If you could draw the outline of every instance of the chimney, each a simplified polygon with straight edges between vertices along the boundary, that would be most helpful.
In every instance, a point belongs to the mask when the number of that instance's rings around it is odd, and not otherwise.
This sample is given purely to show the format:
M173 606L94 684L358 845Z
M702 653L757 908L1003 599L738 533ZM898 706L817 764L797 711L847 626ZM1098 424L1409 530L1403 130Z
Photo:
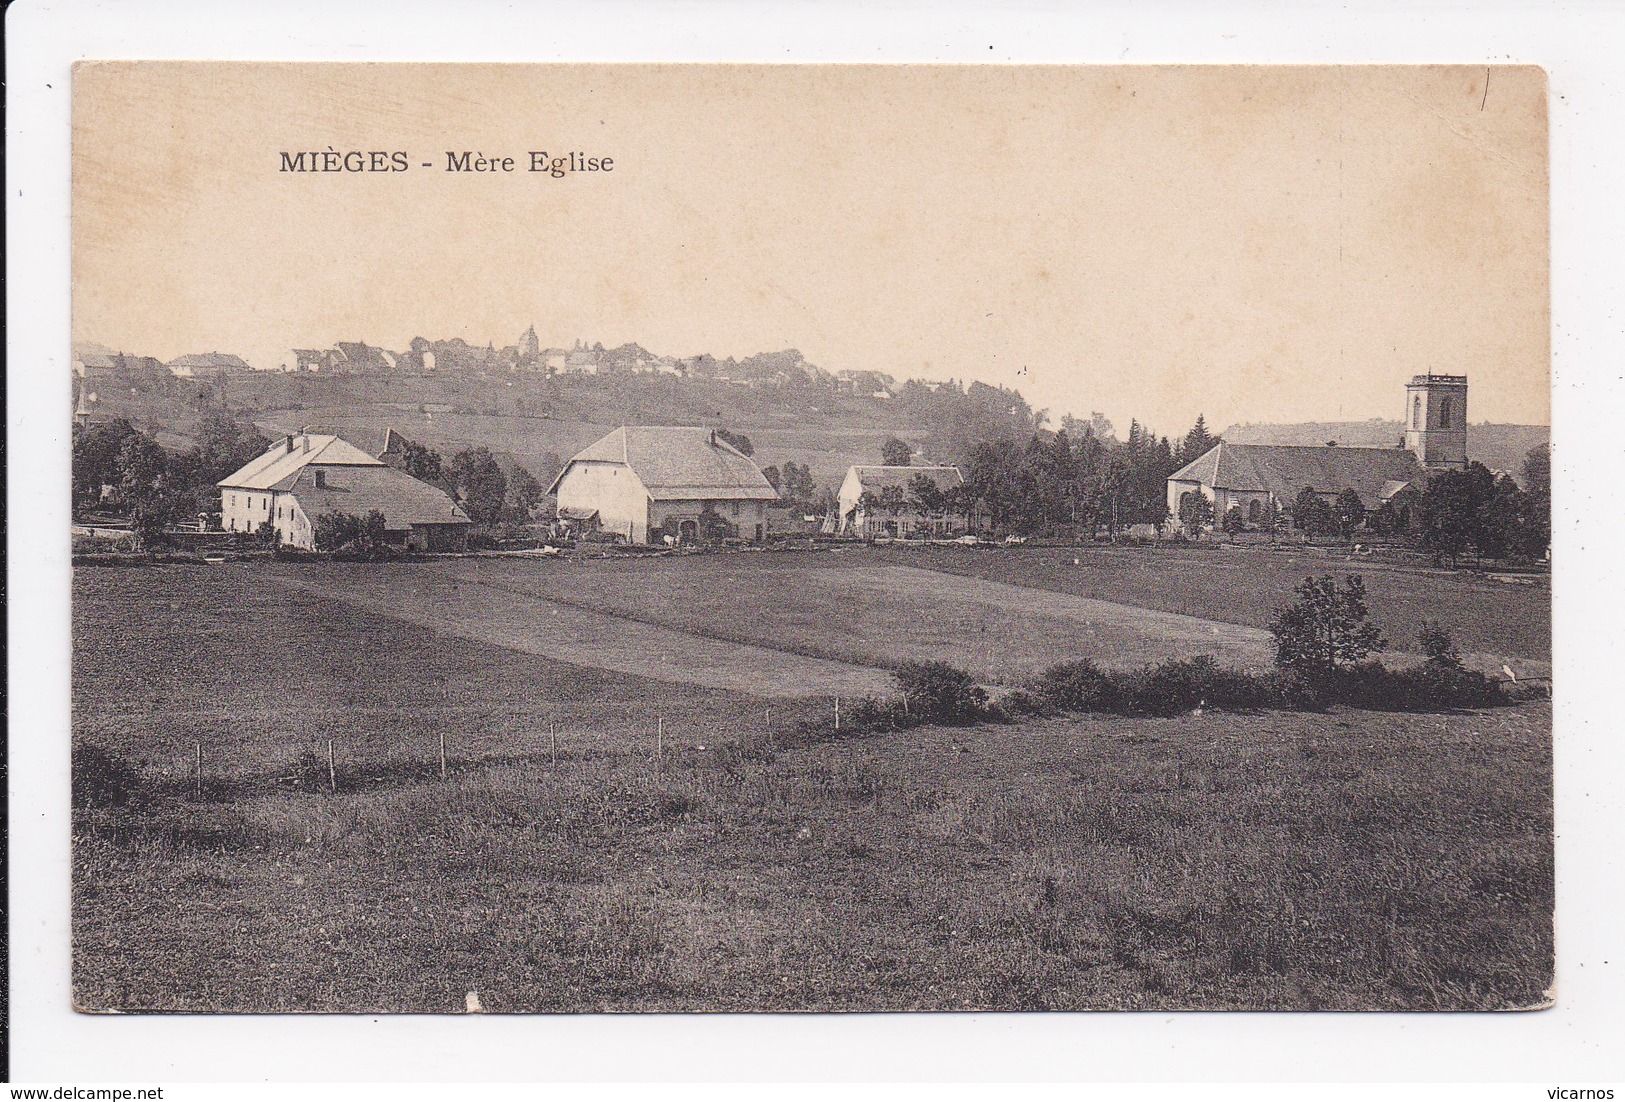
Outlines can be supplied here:
M714 449L717 445L717 434L714 428L710 431L709 440L710 446Z
M290 434L285 437L285 445L287 454L292 454L294 451L294 436Z

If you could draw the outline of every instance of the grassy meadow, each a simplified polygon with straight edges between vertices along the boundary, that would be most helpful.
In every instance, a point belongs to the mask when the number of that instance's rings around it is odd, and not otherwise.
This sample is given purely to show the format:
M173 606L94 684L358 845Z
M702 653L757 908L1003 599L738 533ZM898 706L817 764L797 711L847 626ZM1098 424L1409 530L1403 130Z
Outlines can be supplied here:
M145 783L128 805L75 814L75 999L84 1010L460 1012L472 990L487 1011L821 1010L1175 1008L1484 1009L1538 1005L1552 976L1550 704L1427 715L1355 712L1066 718L812 738L801 724L830 707L816 685L789 699L592 667L450 631L457 595L434 589L439 618L345 598L375 582L368 565L326 565L290 587L281 563L78 569L75 580L75 732L139 766ZM551 597L610 603L672 586L684 569L692 598L730 592L739 612L794 641L808 594L830 593L784 571L842 568L831 556L731 556L571 566L467 559L446 566L466 589L475 574L525 594L523 579L574 578ZM906 646L922 632L938 590L924 585L890 630ZM1065 658L1046 622L1025 646ZM190 772L197 742L206 746L202 797ZM326 740L334 740L338 792L327 790ZM439 736L448 741L448 778L438 776ZM756 606L752 585L784 598Z

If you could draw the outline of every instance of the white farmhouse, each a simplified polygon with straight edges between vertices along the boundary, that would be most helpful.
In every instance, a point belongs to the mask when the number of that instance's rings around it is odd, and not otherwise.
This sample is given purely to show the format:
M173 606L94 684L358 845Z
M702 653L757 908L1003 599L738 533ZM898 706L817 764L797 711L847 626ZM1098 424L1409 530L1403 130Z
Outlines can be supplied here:
M315 548L315 519L333 512L362 517L375 510L383 514L387 541L414 550L441 551L465 549L469 517L445 492L402 472L335 435L301 433L284 437L268 450L220 482L223 529L236 532L253 532L269 520L285 545L306 549Z
M757 465L711 430L705 428L633 426L616 429L573 457L550 485L547 493L556 494L560 518L619 535L636 544L659 543L667 536L693 542L718 517L733 535L760 541L767 535L767 506L779 497Z
M952 466L855 465L850 467L838 493L841 533L869 538L880 536L911 538L954 538L977 526L974 514L970 518L944 509L928 511L919 508L911 488L917 478L929 480L940 494L959 489L964 484L959 468Z

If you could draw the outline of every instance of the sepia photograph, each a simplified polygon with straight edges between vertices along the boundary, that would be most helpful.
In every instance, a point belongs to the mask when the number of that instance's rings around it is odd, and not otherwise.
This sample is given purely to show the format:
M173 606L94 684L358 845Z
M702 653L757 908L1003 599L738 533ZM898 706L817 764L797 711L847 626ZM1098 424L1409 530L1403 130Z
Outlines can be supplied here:
M72 357L59 414L72 450L72 996L82 1013L596 1014L965 1011L1508 1011L1555 1003L1548 76L1531 65L489 64L84 60L72 74Z

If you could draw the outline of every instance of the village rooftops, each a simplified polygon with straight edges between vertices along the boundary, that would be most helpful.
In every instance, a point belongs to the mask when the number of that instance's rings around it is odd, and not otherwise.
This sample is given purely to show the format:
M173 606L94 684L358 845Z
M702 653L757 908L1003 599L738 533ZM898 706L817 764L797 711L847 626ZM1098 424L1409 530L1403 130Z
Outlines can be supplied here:
M217 483L217 487L229 489L288 490L301 470L309 465L355 467L384 467L382 461L334 435L317 435L305 433L283 437L267 451Z
M1334 494L1352 488L1370 508L1389 498L1405 486L1422 478L1425 473L1412 453L1400 448L1385 448L1232 444L1221 442L1169 477L1169 481L1199 483L1220 489L1245 492L1269 492L1282 501L1293 499L1305 487L1322 494Z
M662 500L777 500L779 496L755 462L722 439L715 430L698 427L626 426L609 433L573 457L549 486L547 493L556 493L566 473L579 464L611 464L630 468L653 499Z

